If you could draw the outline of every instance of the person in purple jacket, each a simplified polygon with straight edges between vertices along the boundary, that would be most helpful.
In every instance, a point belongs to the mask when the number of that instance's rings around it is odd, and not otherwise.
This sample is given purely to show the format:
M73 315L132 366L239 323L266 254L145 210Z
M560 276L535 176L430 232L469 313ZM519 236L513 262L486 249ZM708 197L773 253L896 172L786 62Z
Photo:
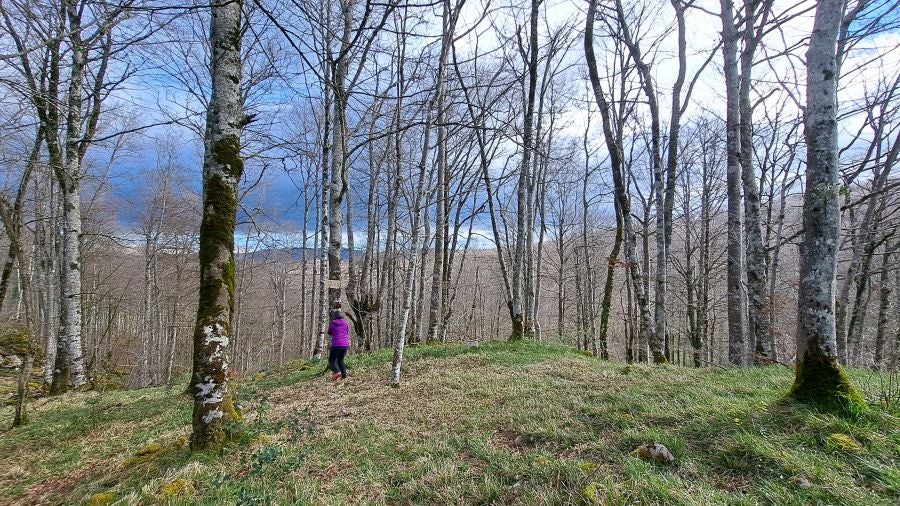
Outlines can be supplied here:
M328 364L332 373L331 380L334 381L339 378L346 379L347 375L344 359L347 352L350 346L349 327L340 309L334 309L330 312L331 320L327 333L331 336Z

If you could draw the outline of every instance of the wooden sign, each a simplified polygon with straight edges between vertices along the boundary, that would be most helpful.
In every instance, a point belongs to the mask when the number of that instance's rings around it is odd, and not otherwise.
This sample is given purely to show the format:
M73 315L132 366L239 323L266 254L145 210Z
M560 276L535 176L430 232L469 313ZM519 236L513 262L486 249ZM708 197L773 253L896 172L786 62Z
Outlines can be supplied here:
M325 287L331 289L339 289L343 287L341 279L328 279L326 280L325 281Z

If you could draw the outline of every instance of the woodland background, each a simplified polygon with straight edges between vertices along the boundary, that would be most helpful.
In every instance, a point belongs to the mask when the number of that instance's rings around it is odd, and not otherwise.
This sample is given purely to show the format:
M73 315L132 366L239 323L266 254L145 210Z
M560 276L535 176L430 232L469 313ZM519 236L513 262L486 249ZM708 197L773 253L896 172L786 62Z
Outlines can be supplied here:
M232 372L251 373L321 353L329 271L328 250L339 255L344 307L352 318L360 351L393 346L407 276L414 301L406 334L410 343L504 339L510 335L515 277L523 282L524 332L536 340L558 341L615 360L646 361L654 358L642 330L641 307L621 244L632 239L648 311L666 308L661 337L668 361L691 366L750 364L758 341L747 316L738 334L728 327L729 300L751 315L747 269L765 272L766 324L773 341L765 360L790 364L793 358L806 146L803 139L804 55L815 3L759 0L732 7L748 111L742 111L750 137L741 154L750 171L737 192L758 198L756 215L736 201L740 236L729 235L727 128L721 39L723 2L641 0L600 2L592 41L620 146L634 237L615 240L623 217L614 196L611 160L584 60L586 2L462 2L260 0L243 2L242 60L244 109L250 115L241 140L246 169L239 188L233 333L229 344ZM131 387L167 384L189 372L197 301L202 143L209 90L209 15L206 4L171 5L156 1L3 0L0 45L0 206L4 227L0 309L6 318L23 318L22 280L27 280L48 385L65 318L67 276L79 277L80 337L85 369L91 382L120 381ZM842 361L855 366L896 369L900 352L900 183L894 171L900 149L900 12L894 0L850 1L840 46L841 239L838 284L838 330ZM421 236L415 250L410 249L418 167L427 177ZM728 296L728 243L745 246L741 287ZM58 156L38 128L48 101L56 104ZM64 255L73 205L80 209L78 261ZM66 88L76 74L83 79L81 90ZM746 233L757 226L761 248Z

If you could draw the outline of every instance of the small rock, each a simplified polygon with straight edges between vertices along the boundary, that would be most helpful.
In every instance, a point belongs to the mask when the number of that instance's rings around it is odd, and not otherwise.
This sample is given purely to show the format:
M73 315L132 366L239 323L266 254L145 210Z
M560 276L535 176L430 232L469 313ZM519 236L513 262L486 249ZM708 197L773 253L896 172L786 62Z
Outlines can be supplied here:
M667 447L659 443L653 442L646 442L634 450L631 454L632 455L655 464L662 464L666 465L674 463L675 457Z
M20 357L13 355L8 356L0 356L0 368L13 369L17 369L23 365L23 361Z
M798 476L794 478L794 483L801 489L805 490L814 486L806 477L802 476Z

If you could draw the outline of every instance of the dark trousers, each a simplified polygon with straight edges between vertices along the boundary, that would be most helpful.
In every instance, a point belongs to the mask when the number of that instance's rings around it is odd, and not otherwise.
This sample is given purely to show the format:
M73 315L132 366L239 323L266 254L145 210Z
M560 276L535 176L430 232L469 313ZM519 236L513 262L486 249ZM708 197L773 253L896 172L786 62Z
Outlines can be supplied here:
M344 359L349 347L331 347L329 352L328 365L330 370L335 373L340 372L342 378L346 378L347 374Z

